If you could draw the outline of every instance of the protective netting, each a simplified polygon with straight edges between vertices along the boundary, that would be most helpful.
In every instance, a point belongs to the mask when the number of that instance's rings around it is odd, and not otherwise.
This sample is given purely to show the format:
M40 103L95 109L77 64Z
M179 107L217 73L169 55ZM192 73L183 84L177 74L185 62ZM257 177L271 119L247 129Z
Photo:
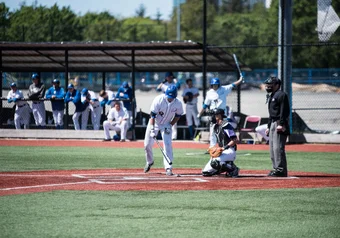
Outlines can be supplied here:
M318 8L317 25L317 29L319 40L319 41L323 42L327 42L338 28L340 24L340 19L331 4L332 4L332 0L318 0Z

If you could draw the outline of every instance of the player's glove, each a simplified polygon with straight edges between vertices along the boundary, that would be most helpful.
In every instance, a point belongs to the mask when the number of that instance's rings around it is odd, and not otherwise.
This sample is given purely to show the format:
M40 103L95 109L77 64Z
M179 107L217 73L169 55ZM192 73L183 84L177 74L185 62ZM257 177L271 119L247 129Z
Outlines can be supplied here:
M192 92L188 92L185 94L186 98L184 101L185 103L190 102L192 101L194 96Z
M150 137L152 137L152 138L156 137L156 134L154 129L151 129L150 133Z
M210 154L211 158L215 158L220 157L220 156L222 153L224 149L223 148L218 146L218 144L214 145L216 146L211 147L206 151Z

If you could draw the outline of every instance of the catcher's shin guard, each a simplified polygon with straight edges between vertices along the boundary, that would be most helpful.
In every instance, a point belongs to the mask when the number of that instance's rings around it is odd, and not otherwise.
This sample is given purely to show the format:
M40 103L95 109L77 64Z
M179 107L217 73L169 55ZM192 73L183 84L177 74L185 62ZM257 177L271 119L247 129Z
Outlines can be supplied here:
M225 163L226 173L227 171L226 175L227 177L231 177L235 178L238 177L239 173L239 168L233 163L235 162L230 161Z

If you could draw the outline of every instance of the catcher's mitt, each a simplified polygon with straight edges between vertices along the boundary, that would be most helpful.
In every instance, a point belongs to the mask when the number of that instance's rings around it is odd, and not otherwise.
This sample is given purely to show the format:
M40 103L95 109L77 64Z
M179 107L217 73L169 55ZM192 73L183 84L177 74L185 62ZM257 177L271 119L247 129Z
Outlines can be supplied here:
M193 93L189 92L188 91L185 95L186 97L184 99L184 103L191 102L194 96Z
M215 146L211 147L207 150L212 158L215 158L220 157L220 156L222 153L224 149L222 148L224 147L219 147L217 143Z

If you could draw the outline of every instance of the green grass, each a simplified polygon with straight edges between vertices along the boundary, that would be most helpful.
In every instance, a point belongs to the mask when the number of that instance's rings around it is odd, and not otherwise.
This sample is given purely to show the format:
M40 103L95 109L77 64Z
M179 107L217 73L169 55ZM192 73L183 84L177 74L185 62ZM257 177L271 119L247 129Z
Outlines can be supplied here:
M284 189L241 191L96 191L61 191L5 196L0 197L0 237L143 237L292 237L339 237L340 227L340 188L321 188L319 189ZM45 147L22 147L0 147L0 171L58 170L75 169L118 168L143 168L145 161L143 149L109 148ZM325 153L287 152L289 170L296 171L335 173L340 174L340 161L338 153ZM268 151L238 151L237 165L242 169L267 170L272 169ZM187 156L187 152L197 153L205 150L174 149L174 168L202 168L208 161L207 155ZM162 167L160 151L157 147L154 151L155 159L155 167Z
M302 189L239 191L201 191L147 192L78 192L64 191L0 197L1 204L0 211L2 215L0 226L2 237L166 237L300 237L339 237L340 221L340 199L340 192L339 188L327 189Z
M143 149L133 148L90 148L68 147L0 147L0 171L18 171L41 170L56 170L79 169L114 168L143 168L145 164L145 157ZM333 173L340 173L340 161L338 153L304 152L287 152L288 167L290 171L303 171ZM238 151L236 163L241 169L271 170L271 162L268 151ZM174 169L179 168L203 168L209 159L208 155L186 155L186 153L204 153L204 150L184 149L174 149ZM155 166L159 168L163 166L161 153L159 149L154 148Z

